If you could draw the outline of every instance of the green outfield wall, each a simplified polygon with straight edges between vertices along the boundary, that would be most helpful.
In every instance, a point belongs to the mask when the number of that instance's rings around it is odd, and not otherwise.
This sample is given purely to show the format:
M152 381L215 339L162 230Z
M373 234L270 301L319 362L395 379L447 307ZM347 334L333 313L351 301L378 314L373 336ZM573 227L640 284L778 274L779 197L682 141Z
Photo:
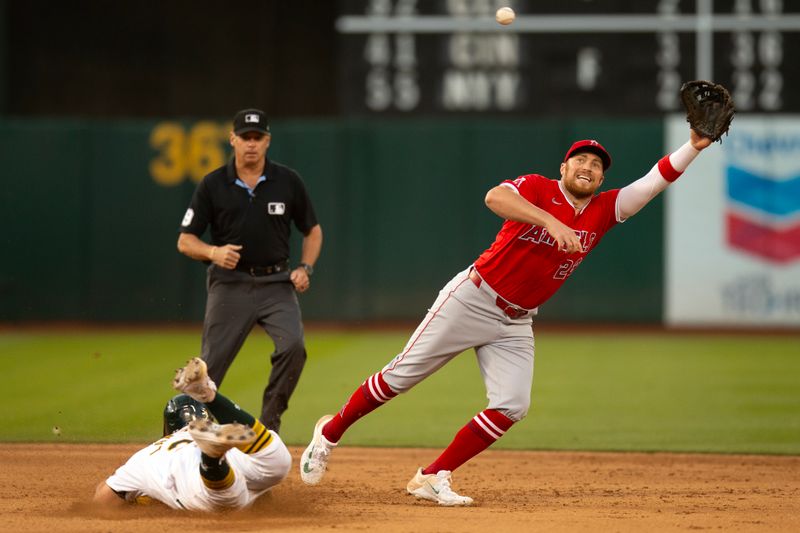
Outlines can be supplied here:
M482 205L485 192L501 180L533 172L556 178L563 153L574 139L591 137L602 141L615 160L603 187L619 187L644 174L664 151L662 119L617 121L539 121L506 119L390 120L324 119L274 121L270 157L299 171L311 192L326 238L310 292L300 297L306 319L366 321L421 318L441 286L489 245L502 222ZM5 119L0 122L3 181L0 221L3 227L0 268L0 320L196 321L203 318L205 266L176 252L177 230L197 180L230 157L227 142L228 123L212 120L112 121ZM612 231L569 280L558 295L541 309L540 320L659 322L662 316L663 256L663 204L659 198L633 219Z

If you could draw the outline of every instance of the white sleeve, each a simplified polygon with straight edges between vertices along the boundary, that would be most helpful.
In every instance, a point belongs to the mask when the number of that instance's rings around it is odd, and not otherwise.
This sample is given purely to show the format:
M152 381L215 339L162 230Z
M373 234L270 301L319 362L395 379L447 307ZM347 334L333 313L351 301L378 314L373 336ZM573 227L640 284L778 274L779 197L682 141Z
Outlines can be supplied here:
M616 202L616 217L618 222L622 222L634 215L639 211L656 196L664 190L683 172L700 152L693 148L689 141L668 156L668 162L674 172L671 181L663 175L659 163L653 166L646 175L621 189Z

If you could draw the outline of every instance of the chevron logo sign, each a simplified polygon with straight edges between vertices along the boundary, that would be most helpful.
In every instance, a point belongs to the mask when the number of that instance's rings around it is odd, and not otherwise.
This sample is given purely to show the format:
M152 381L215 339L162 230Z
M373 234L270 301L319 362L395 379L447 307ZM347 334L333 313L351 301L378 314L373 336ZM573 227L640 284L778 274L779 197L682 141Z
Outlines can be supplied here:
M760 164L758 170L743 168L741 157L737 162L729 161L726 170L727 204L725 213L726 237L728 246L739 251L775 264L788 264L800 260L800 162L797 158L800 153L800 137L760 137L752 135L743 139L739 148L745 148L747 152L758 153L757 159L763 162L772 160L774 164ZM795 169L787 168L787 160Z

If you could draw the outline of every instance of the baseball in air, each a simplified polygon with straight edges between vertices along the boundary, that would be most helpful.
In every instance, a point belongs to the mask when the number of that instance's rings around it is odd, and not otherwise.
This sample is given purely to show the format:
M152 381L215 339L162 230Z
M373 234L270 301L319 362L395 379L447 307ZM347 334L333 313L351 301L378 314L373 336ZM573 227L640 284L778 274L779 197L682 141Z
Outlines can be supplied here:
M496 12L496 20L499 24L504 25L508 25L512 23L515 18L515 14L512 8L508 7L500 7Z

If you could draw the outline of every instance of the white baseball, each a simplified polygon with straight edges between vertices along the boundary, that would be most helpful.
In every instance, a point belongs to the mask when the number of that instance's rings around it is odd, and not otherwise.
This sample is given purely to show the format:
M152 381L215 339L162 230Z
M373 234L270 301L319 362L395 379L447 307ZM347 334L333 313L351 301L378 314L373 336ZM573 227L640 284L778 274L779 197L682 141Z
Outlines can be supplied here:
M500 7L496 12L496 20L499 24L504 25L508 25L512 23L515 18L515 14L512 8L508 7Z

